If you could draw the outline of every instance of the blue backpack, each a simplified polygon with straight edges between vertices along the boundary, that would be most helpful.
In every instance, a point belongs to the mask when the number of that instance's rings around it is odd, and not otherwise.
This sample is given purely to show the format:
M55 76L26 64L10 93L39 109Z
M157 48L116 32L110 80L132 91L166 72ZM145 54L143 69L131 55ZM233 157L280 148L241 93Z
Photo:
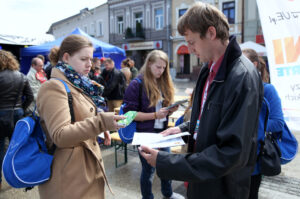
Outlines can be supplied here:
M284 126L282 131L278 132L273 132L273 135L277 143L281 153L280 162L282 164L286 164L293 160L295 158L298 151L298 142L294 135L292 134L287 125L285 121L284 124ZM264 97L264 102L266 103L267 107L267 112L269 112L269 102Z
M40 124L40 118L35 115L34 110L32 115L19 120L16 124L10 143L3 161L3 166L2 168L4 176L9 185L15 188L26 188L26 190L33 188L33 186L41 184L45 182L50 179L51 173L51 167L53 156L49 154L45 143L46 139L45 135ZM71 93L66 83L62 80L58 79L63 83L66 89L68 96L69 100L69 104L71 115L72 121L74 121L74 115L72 105L72 98Z
M284 127L281 133L280 132L280 136L277 140L277 143L281 151L281 156L280 158L281 164L286 164L293 160L295 158L298 151L298 143L296 138L295 137L291 132L286 124L287 123L284 123Z
M129 125L124 128L122 128L118 130L119 136L124 143L131 143L133 139L134 134L136 131L136 122L134 121L129 124ZM138 79L140 78L135 78L134 80L138 81L139 85L139 110L141 109L142 87L142 80ZM124 110L123 110L126 105L126 103L123 103L120 108L119 115L123 115L124 114Z

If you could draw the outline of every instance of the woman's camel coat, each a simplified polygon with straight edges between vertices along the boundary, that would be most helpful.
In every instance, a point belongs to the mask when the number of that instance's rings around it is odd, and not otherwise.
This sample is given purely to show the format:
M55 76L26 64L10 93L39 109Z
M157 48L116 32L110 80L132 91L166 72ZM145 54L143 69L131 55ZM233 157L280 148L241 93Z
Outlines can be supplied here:
M49 181L39 186L39 192L41 199L46 199L50 198L57 199L81 199L86 198L91 199L95 198L100 199L104 199L104 186L107 181L105 174L100 148L96 139L99 133L108 130L115 130L113 124L113 113L103 113L97 114L96 107L90 98L84 94L82 90L71 84L60 70L53 68L51 77L64 80L67 84L71 91L73 99L73 106L75 118L75 123L71 125L71 117L68 102L67 94L64 85L59 80L51 79L43 84L39 91L37 99L37 108L41 118L41 123L46 133L47 137L51 139L56 146L52 168L52 175Z

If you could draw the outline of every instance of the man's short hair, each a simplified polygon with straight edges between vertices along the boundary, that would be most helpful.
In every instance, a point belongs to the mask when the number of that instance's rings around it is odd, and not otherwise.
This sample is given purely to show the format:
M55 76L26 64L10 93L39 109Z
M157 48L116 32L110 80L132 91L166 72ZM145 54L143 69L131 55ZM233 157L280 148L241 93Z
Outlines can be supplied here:
M114 61L110 58L105 58L104 64L105 62L106 64L106 62L111 64L112 62L114 65Z
M219 10L215 7L209 4L198 2L197 2L189 9L187 11L179 20L177 27L179 33L184 36L186 31L189 29L191 31L195 33L199 33L202 40L205 36L209 27L212 26L216 29L216 37L223 41L227 40L229 37L229 26L228 21L225 15Z

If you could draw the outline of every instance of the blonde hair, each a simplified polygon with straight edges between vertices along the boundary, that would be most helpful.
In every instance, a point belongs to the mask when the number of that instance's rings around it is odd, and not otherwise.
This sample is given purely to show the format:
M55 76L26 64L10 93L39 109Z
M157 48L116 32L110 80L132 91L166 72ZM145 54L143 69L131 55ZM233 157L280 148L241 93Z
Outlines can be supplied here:
M15 70L20 70L20 67L18 62L16 58L11 52L3 50L0 50L0 71L6 70L6 69L14 71Z
M58 61L62 61L62 56L63 58L64 53L68 53L71 56L75 53L83 48L88 47L93 47L93 44L86 37L79 35L70 35L63 40L60 46L60 48L56 47L53 47L50 51L49 57L51 64L51 65L55 66L58 62Z
M226 16L219 10L214 6L205 3L197 2L189 9L187 11L179 20L177 27L178 31L181 35L185 35L185 33L188 29L195 33L199 33L201 38L202 40L205 36L209 27L212 26L216 29L216 37L220 39L222 42L228 39L229 37L229 25Z
M169 68L169 60L167 55L165 52L158 50L153 50L148 54L144 64L141 69L141 72L144 76L144 81L143 83L148 97L150 102L150 107L152 106L156 106L162 94L164 99L163 104L163 106L168 106L173 102L174 98L174 94L175 92L173 83L170 75ZM160 78L157 79L155 84L155 80L150 68L150 65L157 61L159 59L160 59L166 62L166 67L163 73Z

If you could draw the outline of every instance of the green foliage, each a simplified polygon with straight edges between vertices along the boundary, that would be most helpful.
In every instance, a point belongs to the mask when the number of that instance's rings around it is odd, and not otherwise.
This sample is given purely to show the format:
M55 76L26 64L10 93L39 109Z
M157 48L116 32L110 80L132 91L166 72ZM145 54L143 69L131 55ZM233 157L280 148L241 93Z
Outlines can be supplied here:
M130 38L134 37L133 32L132 34L132 29L129 27L127 27L125 33L125 38Z

